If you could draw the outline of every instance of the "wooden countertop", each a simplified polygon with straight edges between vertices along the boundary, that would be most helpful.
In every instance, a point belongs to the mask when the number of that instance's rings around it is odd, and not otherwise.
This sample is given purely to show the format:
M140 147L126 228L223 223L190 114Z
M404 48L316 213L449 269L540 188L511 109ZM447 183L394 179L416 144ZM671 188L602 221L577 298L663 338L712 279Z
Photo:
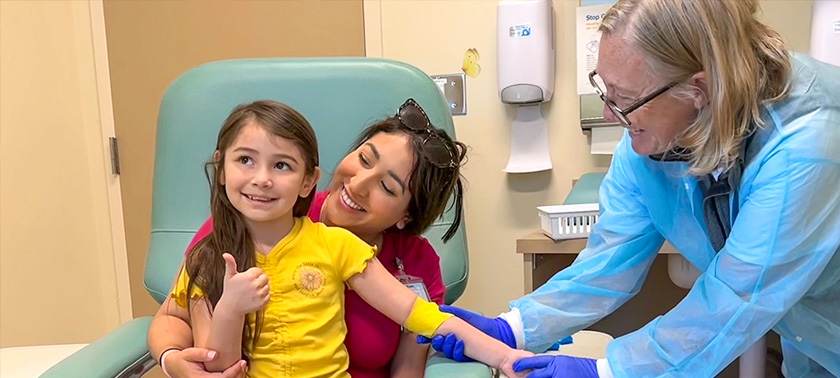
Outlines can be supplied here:
M555 241L545 235L542 231L538 230L521 237L516 240L516 252L524 254L577 254L586 247L587 239L570 239ZM680 254L671 244L666 241L658 253L662 254Z

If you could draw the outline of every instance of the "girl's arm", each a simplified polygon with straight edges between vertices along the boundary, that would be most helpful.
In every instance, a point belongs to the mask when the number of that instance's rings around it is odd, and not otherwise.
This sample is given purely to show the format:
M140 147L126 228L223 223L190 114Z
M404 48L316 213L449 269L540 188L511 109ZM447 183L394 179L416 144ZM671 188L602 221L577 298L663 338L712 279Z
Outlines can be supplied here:
M420 237L409 238L410 243L400 246L400 253L405 273L421 278L426 286L431 301L443 305L446 288L443 281L439 256L427 239ZM396 352L391 362L391 377L424 377L428 358L429 344L417 344L416 333L402 333Z
M428 356L429 344L417 344L417 333L402 332L397 350L391 362L390 376L395 377L420 378L424 377L425 373L426 363Z
M204 363L207 372L222 372L241 360L242 351L242 331L246 315L232 311L231 307L220 299L212 313L205 298L200 299L191 301L191 311L194 343L196 347L204 348L217 351L218 355L214 360Z
M193 347L193 337L186 309L181 307L174 303L175 301L168 297L161 306L155 315L150 328L147 340L150 352L154 359L164 366L161 354L166 350L173 348L179 349L167 354L165 364L167 374L174 378L245 378L245 362L240 359L239 364L221 373L207 373L204 363L214 359L216 355L210 355L208 350Z
M239 364L219 374L211 374L207 372L204 363L213 360L218 354L214 351L193 347L193 338L188 311L185 307L181 307L170 294L164 301L156 313L150 327L147 337L147 343L152 357L160 363L161 367L166 367L166 373L173 378L198 378L203 377L234 378L245 378L246 361L239 360ZM176 276L170 293L175 292L181 273ZM166 355L166 361L162 360L162 353L172 349L176 349Z
M405 325L419 298L414 293L399 282L385 269L377 259L373 257L362 272L353 276L348 280L348 284L370 305L391 319L400 324ZM448 317L435 332L444 334L449 333L454 333L465 342L465 355L495 367L500 367L512 376L511 364L517 359L532 354L521 351L515 351L499 341L488 336L459 319L454 317Z
M242 352L242 332L246 314L257 312L267 306L270 296L268 278L261 269L254 267L238 274L235 259L227 252L223 256L226 265L224 280L224 289L222 295L212 312L205 298L193 299L191 303L191 316L195 346L217 351L219 355L215 360L204 363L208 371L224 371L240 360Z

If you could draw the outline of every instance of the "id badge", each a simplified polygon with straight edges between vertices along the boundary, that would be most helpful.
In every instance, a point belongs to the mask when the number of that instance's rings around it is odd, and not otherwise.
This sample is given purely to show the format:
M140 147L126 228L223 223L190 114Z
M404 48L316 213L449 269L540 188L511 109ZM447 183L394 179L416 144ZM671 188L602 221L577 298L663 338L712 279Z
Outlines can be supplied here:
M427 289L421 278L413 276L407 275L401 275L398 280L421 298L428 302L431 302Z

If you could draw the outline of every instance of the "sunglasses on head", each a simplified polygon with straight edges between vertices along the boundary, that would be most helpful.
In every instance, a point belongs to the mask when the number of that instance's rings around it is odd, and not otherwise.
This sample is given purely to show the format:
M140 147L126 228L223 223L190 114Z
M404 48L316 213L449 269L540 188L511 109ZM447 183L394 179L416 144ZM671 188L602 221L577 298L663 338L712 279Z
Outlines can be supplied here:
M428 161L440 168L457 168L455 153L451 148L432 126L429 118L423 109L413 98L409 98L405 103L401 105L396 115L397 118L402 125L409 130L419 136L424 137L421 146L422 153Z

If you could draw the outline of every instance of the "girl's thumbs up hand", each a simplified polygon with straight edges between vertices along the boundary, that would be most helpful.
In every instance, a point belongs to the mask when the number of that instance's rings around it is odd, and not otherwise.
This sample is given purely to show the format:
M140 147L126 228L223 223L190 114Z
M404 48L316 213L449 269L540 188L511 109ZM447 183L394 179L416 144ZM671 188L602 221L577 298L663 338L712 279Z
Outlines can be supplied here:
M234 313L242 315L260 310L266 306L270 297L269 279L260 268L253 267L241 273L237 271L237 265L233 256L225 252L222 256L225 261L224 290L217 306L221 305L225 308Z

